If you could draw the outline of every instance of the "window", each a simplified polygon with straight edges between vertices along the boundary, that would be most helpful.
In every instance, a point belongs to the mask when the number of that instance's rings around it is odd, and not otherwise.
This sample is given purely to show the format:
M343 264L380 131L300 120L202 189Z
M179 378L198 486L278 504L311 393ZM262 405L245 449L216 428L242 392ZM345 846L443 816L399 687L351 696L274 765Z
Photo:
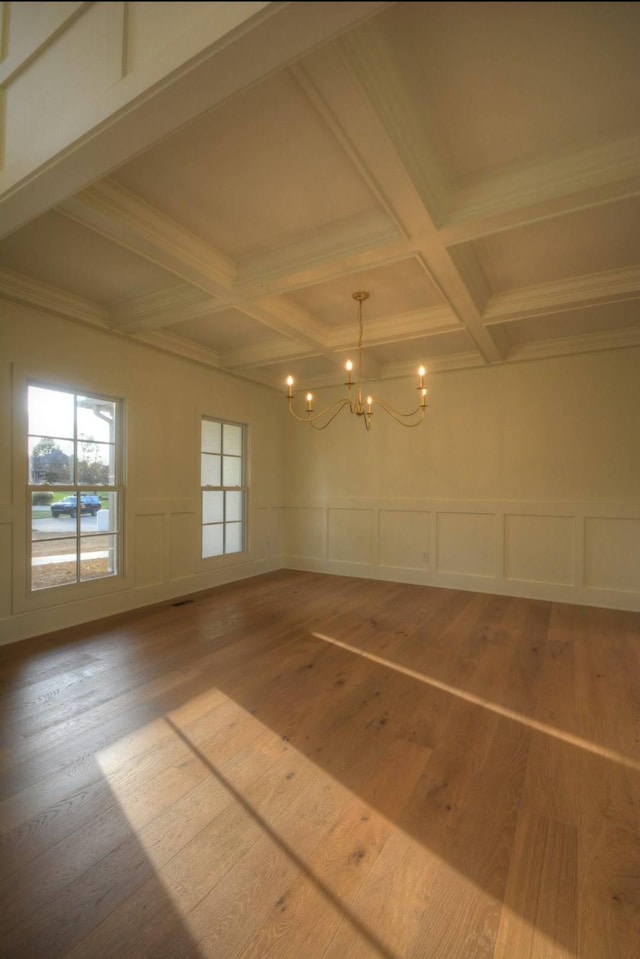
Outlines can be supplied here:
M245 551L246 533L245 438L245 428L241 425L203 418L201 425L201 461L200 466L202 494L202 557L204 558Z
M120 438L120 406L117 400L30 384L28 388L28 451L29 457L28 496L30 512L30 589L37 590L85 582L118 575L121 550L120 515L122 504Z

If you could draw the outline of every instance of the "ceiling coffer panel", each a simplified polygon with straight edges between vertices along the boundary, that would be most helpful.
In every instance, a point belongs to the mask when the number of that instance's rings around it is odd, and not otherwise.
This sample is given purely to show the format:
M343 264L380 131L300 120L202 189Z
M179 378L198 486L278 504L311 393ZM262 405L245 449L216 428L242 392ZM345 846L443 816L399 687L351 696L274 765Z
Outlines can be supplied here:
M281 390L288 372L313 387L336 382L359 337L353 292L369 292L363 314L363 358L378 378L397 376L414 361L439 369L506 363L525 357L624 347L639 341L640 267L640 5L633 3L406 3L358 5L362 13L337 29L272 68L255 64L227 95L204 89L197 116L176 74L148 96L177 99L161 133L92 182L86 175L61 203L22 223L0 241L0 295L90 322ZM202 54L207 67L225 63L230 50L223 43ZM278 19L268 18L245 24L245 38ZM305 4L308 24L323 6Z

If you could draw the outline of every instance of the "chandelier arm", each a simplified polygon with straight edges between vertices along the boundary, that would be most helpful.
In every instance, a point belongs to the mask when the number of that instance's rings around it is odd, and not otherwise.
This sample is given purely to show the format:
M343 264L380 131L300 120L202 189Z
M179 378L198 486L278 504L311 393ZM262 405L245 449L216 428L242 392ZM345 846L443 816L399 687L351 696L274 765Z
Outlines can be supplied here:
M397 422L406 427L414 427L419 425L423 421L425 408L421 404L413 411L405 413L398 411L379 400L374 399L374 405L378 406ZM405 422L418 414L420 414L419 418L414 422Z
M292 399L289 397L289 412L298 422L310 424L314 429L323 429L331 423L343 408L347 405L351 405L351 400L347 398L340 400L323 410L316 413L312 416L301 416L297 415L292 406ZM330 413L332 414L325 425L321 426L315 426L315 421L325 416Z
M325 430L347 405L350 413L362 418L367 431L371 430L371 421L374 405L381 408L393 419L401 425L408 427L418 426L424 420L427 390L424 384L425 367L421 365L418 370L418 389L421 395L421 402L417 408L409 412L402 412L369 395L363 400L363 364L362 360L364 332L363 313L363 302L369 298L369 293L365 291L357 291L352 294L353 299L357 301L358 341L358 366L356 374L357 379L355 385L352 376L353 364L350 358L346 363L348 396L317 413L313 413L312 403L313 397L312 393L307 393L307 403L306 416L298 416L293 409L293 388L294 380L292 376L287 377L289 412L297 422L305 423L317 430ZM354 385L358 389L354 398L352 391ZM317 425L319 420L325 420L321 425Z
M321 425L316 425L315 421L318 417L314 417L313 420L308 421L310 426L314 429L318 431L326 429L338 415L349 403L349 399L343 399L337 406L335 410L326 422ZM334 409L334 407L330 407L322 413L326 413L330 410ZM317 414L320 416L324 414Z

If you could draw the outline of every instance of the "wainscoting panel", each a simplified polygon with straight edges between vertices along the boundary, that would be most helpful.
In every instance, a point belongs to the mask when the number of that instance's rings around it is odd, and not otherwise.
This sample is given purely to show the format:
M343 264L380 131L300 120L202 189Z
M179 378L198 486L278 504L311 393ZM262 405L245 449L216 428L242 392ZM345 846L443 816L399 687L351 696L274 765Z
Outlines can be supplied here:
M163 579L164 547L164 513L154 515L138 515L135 519L135 539L136 545L135 568L135 579L136 587L148 586L162 583Z
M195 571L195 557L193 545L196 537L196 518L192 512L170 514L169 518L170 526L170 580L179 579L193 575Z
M574 529L575 521L573 517L532 515L505 515L505 578L530 582L571 585L574 581Z
M254 508L251 527L249 530L249 542L247 545L257 561L261 561L267 558L268 554L269 544L270 513L268 508Z
M369 509L331 508L328 512L328 555L330 560L344 563L363 564L371 564L373 543L373 512Z
M640 610L640 504L600 504L587 502L395 500L387 499L360 501L338 497L328 503L291 501L285 507L284 540L281 564L292 568L392 581L407 582L590 605ZM326 530L326 551L320 549L322 530Z
M12 581L12 566L8 563L0 563L0 619L10 616L11 611ZM8 524L0 524L0 556L11 556L13 527Z
M442 512L437 515L437 546L436 567L439 572L462 574L467 576L490 577L495 576L496 566L496 515L488 513Z
M610 518L590 517L585 519L585 585L599 589L622 590L640 594L640 518Z
M268 553L269 557L274 557L281 558L285 551L284 524L284 517L286 510L279 506L274 506L269 509L269 526Z
M325 522L325 514L321 508L306 508L288 508L284 510L284 535L288 551L291 556L314 558L324 558L325 554L324 538Z
M422 570L427 569L430 558L430 513L425 511L395 510L381 509L378 513L378 558L381 566L407 569Z

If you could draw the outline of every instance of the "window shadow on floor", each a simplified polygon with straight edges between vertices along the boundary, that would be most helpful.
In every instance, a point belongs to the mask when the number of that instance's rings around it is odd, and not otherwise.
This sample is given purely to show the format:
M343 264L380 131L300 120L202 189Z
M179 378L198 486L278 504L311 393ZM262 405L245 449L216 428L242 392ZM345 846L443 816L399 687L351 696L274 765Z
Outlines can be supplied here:
M137 613L98 630L87 627L8 650L2 658L6 747L25 757L4 770L2 806L8 825L0 856L13 956L61 957L84 940L90 957L100 956L100 935L117 944L123 957L136 941L139 956L199 957L198 941L131 823L115 783L96 759L147 728L165 728L158 741L183 750L175 761L182 777L189 761L218 786L290 860L294 871L315 887L371 955L406 959L387 935L387 916L361 912L357 897L345 900L289 832L286 802L276 822L252 796L251 774L235 775L232 757L261 739L279 743L289 758L273 772L284 779L310 766L365 805L423 850L424 871L411 891L398 886L397 896L412 894L415 956L428 955L429 943L446 943L449 928L501 949L503 955L542 953L540 936L555 944L559 955L601 959L606 942L634 950L640 902L637 849L640 779L637 757L617 735L617 721L603 722L577 708L590 697L575 686L575 656L592 656L587 637L567 639L566 623L581 614L562 611L554 623L551 604L331 577L331 609L321 576L281 573L214 590L188 605ZM362 841L357 820L344 855L353 870L368 868L367 858L384 854ZM170 804L152 816L172 834ZM624 673L621 639L612 651L618 674ZM47 742L51 745L30 755L23 742ZM16 806L22 793L33 806L32 815ZM282 908L282 897L274 887L271 911ZM633 705L630 698L617 701L625 716ZM149 783L142 775L140 809ZM460 895L442 899L444 887Z

